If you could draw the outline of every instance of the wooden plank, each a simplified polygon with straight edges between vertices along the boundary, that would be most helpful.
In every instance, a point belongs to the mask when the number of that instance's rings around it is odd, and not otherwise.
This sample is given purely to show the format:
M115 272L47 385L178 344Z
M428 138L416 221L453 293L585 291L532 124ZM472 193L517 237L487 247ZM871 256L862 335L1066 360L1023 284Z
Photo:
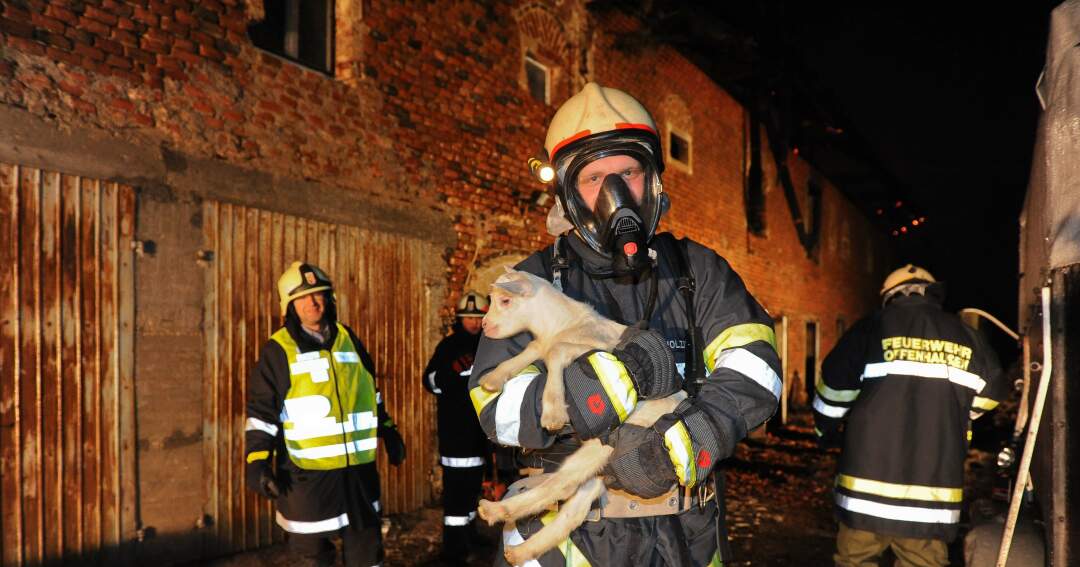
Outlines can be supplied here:
M100 396L101 402L100 429L101 441L100 450L102 494L101 507L103 561L111 564L119 561L118 547L121 541L120 510L120 452L118 435L119 425L119 334L117 269L119 260L117 191L115 184L101 182L101 201L102 205L100 222L101 242L100 300L101 326L101 369Z
M21 565L23 560L23 519L22 514L23 488L20 482L22 463L20 444L22 426L19 402L20 394L21 361L20 357L21 331L19 311L21 291L19 274L20 256L20 213L21 203L18 185L18 167L0 163L0 258L0 562L4 565Z
M205 269L204 282L205 289L203 323L204 345L203 452L204 468L207 473L204 477L204 514L210 517L209 525L203 529L203 557L218 555L217 525L220 496L217 481L219 436L216 422L219 375L220 328L217 317L220 256L221 247L218 236L219 208L217 202L207 201L202 207L204 248L215 255Z
M82 408L82 395L83 373L80 336L83 331L81 303L81 215L79 177L66 175L61 178L61 255L61 365L63 437L63 492L65 496L62 513L63 548L65 556L76 556L83 551L83 512L82 455L81 448L83 431Z
M229 480L231 451L229 445L229 409L232 405L228 380L233 376L233 310L234 290L232 284L233 262L232 258L235 251L232 205L222 203L220 217L220 232L218 232L220 260L218 271L219 287L217 323L221 329L221 339L217 347L220 351L221 363L218 367L218 403L215 426L218 431L218 475L217 479L220 499L216 516L221 525L219 533L220 551L232 551L232 505L233 497Z
M102 264L100 249L101 233L100 229L101 203L100 183L95 180L81 179L80 207L82 211L80 231L80 310L83 319L80 340L80 366L82 370L82 452L82 509L84 556L89 562L96 562L102 541L101 526L102 471L100 458L101 434L101 409L99 391L101 380L101 355L100 276Z
M22 498L24 563L40 563L44 561L43 536L44 526L41 478L42 448L41 422L42 418L41 397L41 321L41 259L40 255L41 239L40 213L41 201L40 171L29 168L19 168L19 191L23 201L20 208L21 248L18 267L20 280L20 328L24 330L20 335L20 382L18 403L22 425L21 446L22 459L21 482L23 490Z
M42 552L46 560L61 560L63 551L62 486L62 416L60 411L63 385L60 379L60 282L59 255L60 207L59 196L60 174L53 172L41 172L42 187L40 215L40 301L41 311L40 354L41 450Z
M118 517L121 548L120 562L125 565L132 563L134 558L133 542L136 534L136 521L135 500L137 479L136 474L136 438L134 364L134 311L135 307L133 242L135 235L135 194L131 187L116 185L118 229L116 275L117 287L116 291L118 316L117 334L118 426L116 432L118 449L119 499Z

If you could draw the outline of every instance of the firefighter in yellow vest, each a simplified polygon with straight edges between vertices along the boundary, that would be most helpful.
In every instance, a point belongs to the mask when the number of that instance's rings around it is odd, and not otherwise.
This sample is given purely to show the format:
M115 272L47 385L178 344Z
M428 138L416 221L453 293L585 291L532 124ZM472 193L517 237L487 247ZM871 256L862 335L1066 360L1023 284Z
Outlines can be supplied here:
M289 548L313 565L333 565L335 553L331 538L341 537L344 566L380 565L383 556L380 527L379 477L375 460L380 438L391 464L399 465L405 457L404 443L392 419L387 414L374 381L372 359L353 331L337 321L332 282L319 267L298 261L291 264L277 282L284 324L265 344L249 380L246 428L246 486L277 502L276 523L289 534Z

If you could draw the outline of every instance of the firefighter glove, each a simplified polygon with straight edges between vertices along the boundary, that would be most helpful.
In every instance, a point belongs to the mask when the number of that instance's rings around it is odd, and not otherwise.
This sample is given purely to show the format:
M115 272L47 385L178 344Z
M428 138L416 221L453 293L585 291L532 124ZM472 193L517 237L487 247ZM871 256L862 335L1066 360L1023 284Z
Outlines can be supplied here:
M614 447L614 453L604 472L609 487L628 492L643 498L654 498L668 492L678 480L661 435L652 428L646 428L626 423L610 435L607 443Z
M272 500L276 498L282 493L275 477L271 466L269 460L264 458L250 462L246 466L246 478L247 486L253 490Z
M581 438L587 439L606 435L620 425L635 408L638 400L656 398L669 395L681 387L681 380L675 368L673 355L662 337L654 332L628 328L613 352L595 350L585 353L564 370L566 397L571 424Z
M395 466L399 465L405 460L406 452L406 448L403 439L395 426L383 427L379 429L379 435L383 440L389 462Z

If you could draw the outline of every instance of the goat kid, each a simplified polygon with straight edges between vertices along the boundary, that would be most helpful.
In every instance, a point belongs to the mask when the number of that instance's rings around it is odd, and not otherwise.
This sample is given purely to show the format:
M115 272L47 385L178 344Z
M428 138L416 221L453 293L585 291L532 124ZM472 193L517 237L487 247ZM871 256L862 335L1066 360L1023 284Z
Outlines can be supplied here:
M545 280L528 273L509 269L492 286L489 311L483 320L484 335L493 339L507 338L524 331L530 332L534 338L521 353L503 362L480 379L479 384L486 390L493 392L501 391L506 382L533 362L543 360L548 372L542 399L541 425L550 431L559 431L568 421L562 370L583 354L592 350L610 351L615 348L627 327L599 315L592 307L565 296ZM600 473L616 450L594 438L584 441L582 446L565 460L558 470L534 488L498 502L483 500L479 503L479 516L490 524L534 515L563 500L555 519L521 545L505 547L504 554L510 565L521 565L560 544L584 521L593 502L606 496L606 488ZM681 391L663 398L639 401L625 423L649 428L660 417L673 411L686 394Z

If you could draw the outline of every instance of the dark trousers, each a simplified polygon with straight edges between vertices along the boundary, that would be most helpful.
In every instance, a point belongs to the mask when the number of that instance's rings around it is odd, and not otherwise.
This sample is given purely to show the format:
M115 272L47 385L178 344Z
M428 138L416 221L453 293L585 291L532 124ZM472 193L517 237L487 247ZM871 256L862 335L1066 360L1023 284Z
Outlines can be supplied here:
M291 552L301 560L297 565L330 566L334 564L335 548L332 541L332 537L342 537L342 562L345 567L369 567L381 564L383 557L380 525L357 529L347 526L336 531L311 534L289 533L288 544Z
M475 529L476 513L479 498L482 488L484 466L460 467L443 466L443 485L442 503L444 511L442 556L451 559L465 560L469 552L469 540Z

